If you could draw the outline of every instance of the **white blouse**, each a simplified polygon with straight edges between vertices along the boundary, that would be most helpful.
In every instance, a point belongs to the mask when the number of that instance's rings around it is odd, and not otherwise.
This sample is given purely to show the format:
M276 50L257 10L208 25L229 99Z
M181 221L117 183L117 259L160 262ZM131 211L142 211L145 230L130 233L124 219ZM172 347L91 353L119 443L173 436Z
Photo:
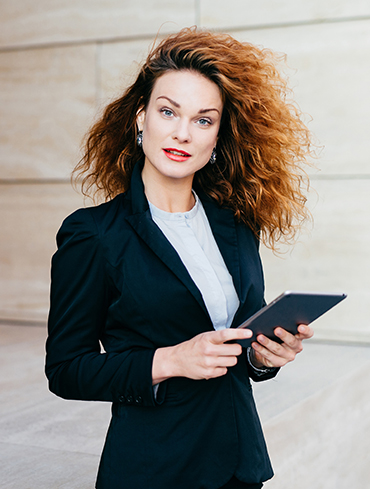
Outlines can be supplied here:
M196 202L193 208L187 212L170 213L159 209L149 202L150 211L153 219L176 251L194 282L201 293L215 330L227 328L231 326L234 316L239 306L239 300L230 274L226 266L215 240L202 204L195 192L194 194Z

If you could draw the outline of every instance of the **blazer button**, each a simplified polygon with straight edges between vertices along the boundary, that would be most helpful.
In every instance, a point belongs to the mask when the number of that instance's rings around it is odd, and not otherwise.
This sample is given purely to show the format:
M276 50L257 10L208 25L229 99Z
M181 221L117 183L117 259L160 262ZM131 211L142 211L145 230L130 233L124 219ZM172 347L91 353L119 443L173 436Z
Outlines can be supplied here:
M127 400L126 399L124 395L122 395L118 397L119 401L119 402L123 403Z
M136 396L135 399L135 403L138 405L142 404L143 400L141 396Z
M132 404L134 401L133 396L129 395L130 396L127 396L126 400L127 404Z

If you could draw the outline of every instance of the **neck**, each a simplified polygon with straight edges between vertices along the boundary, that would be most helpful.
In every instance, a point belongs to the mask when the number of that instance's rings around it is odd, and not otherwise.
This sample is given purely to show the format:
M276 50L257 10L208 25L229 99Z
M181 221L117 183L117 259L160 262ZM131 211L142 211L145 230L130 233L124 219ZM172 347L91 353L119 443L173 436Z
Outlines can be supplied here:
M193 175L181 179L167 178L152 172L151 173L145 165L142 172L142 179L144 184L145 194L149 202L158 208L164 211L173 213L178 212L186 212L192 209L195 203L195 199L192 190Z

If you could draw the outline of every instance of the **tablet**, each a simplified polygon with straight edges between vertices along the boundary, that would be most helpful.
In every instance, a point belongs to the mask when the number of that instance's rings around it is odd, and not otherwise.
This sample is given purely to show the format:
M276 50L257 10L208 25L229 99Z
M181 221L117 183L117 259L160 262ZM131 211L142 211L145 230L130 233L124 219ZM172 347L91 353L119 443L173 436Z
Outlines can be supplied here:
M254 333L252 338L244 340L238 341L242 346L249 346L251 342L256 341L256 336L261 333L273 340L280 343L282 342L274 333L275 328L279 326L293 334L297 334L297 328L299 324L309 324L347 297L347 294L335 294L308 292L286 291L245 321L238 327L251 329Z

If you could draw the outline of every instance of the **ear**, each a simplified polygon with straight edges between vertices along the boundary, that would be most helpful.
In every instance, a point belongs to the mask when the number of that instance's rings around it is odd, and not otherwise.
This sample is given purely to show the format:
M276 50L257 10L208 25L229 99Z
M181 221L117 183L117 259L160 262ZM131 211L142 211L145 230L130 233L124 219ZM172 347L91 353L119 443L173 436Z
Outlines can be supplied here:
M137 113L136 121L139 131L142 131L143 129L144 124L145 120L145 111L146 110L142 109Z

